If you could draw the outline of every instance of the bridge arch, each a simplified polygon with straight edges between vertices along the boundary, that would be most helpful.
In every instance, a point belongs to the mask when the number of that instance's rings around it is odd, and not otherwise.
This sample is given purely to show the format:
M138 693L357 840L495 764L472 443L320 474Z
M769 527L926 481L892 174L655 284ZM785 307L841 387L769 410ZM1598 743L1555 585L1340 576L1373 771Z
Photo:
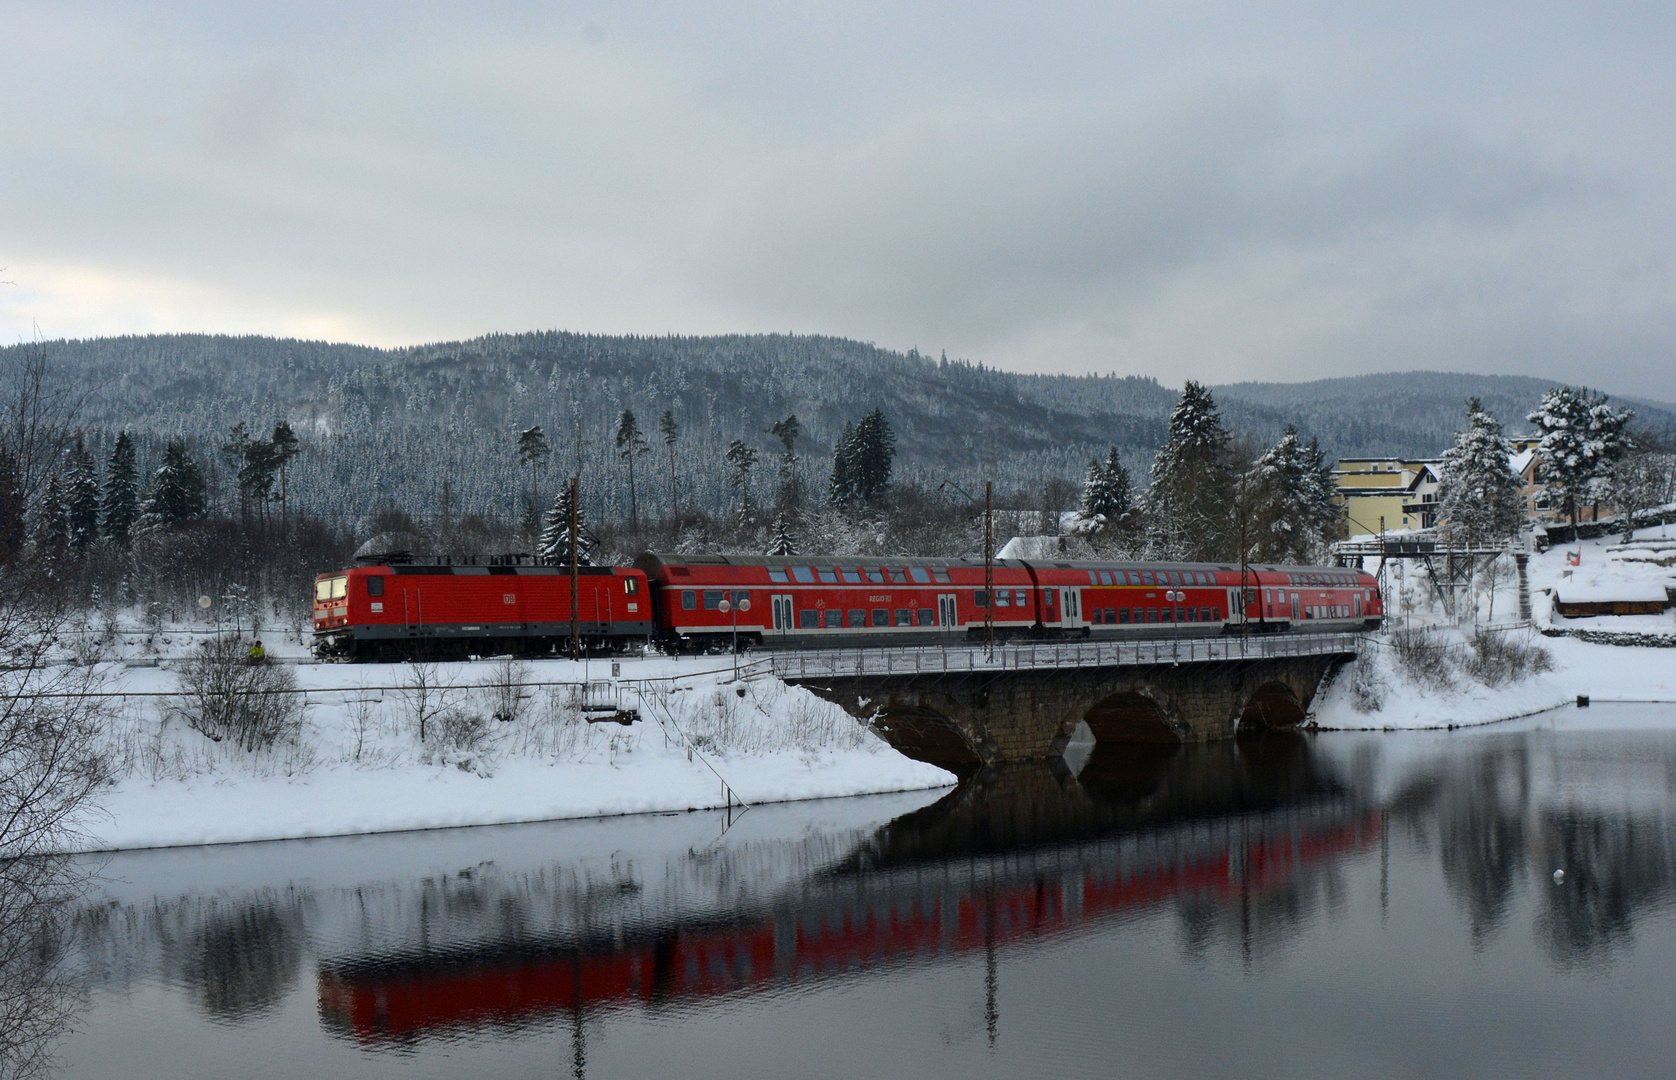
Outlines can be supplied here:
M1305 718L1305 708L1292 688L1284 682L1276 680L1261 684L1247 699L1242 709L1239 721L1239 728L1293 728Z
M969 739L950 718L929 707L892 702L873 721L875 727L895 749L913 759L930 763L946 769L962 779L978 772L984 764L983 757Z
M1175 726L1171 724L1163 707L1145 693L1129 690L1107 696L1089 708L1084 718L1098 743L1108 742L1177 745L1182 739Z

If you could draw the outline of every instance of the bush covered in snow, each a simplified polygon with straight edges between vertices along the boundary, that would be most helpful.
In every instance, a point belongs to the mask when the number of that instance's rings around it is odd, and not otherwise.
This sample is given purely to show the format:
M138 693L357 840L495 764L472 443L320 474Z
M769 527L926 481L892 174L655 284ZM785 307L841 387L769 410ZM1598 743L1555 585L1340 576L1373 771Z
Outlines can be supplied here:
M205 640L183 666L180 673L181 698L172 705L173 712L193 728L217 743L227 738L244 751L255 752L272 748L279 741L295 741L302 725L302 709L294 672L290 667L247 661L243 644L237 638L217 637Z

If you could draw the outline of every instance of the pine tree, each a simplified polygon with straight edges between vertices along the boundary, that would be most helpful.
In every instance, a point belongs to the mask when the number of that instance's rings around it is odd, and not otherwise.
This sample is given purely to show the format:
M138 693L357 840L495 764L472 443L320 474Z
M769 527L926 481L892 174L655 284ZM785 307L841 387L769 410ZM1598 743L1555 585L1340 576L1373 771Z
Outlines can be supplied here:
M659 430L668 452L671 497L670 508L670 521L678 519L678 497L675 448L680 432L672 410L666 410L659 419Z
M539 493L539 467L550 455L550 446L542 428L538 424L520 433L517 448L519 462L530 469L532 482L532 499L530 504L532 517L540 504Z
M1154 460L1147 499L1153 531L1152 544L1162 556L1215 562L1230 557L1234 545L1235 471L1228 457L1229 438L1208 389L1190 380L1170 418L1168 438Z
M1468 543L1494 543L1517 533L1522 517L1519 478L1513 473L1510 463L1513 447L1503 435L1500 423L1483 409L1477 397L1467 401L1468 430L1457 433L1454 445L1444 455L1440 477L1441 515L1447 532Z
M856 425L854 433L854 458L852 469L855 496L863 501L870 501L879 495L890 484L895 452L895 435L881 410L876 408Z
M855 476L856 460L856 438L855 425L851 422L846 422L844 429L834 447L834 465L829 485L828 500L834 507L845 507L857 498L857 485Z
M127 432L120 432L117 438L108 462L102 507L104 535L120 547L126 548L130 545L131 533L139 512L139 486L135 452L132 440Z
M650 453L651 448L645 441L632 411L624 410L621 415L615 440L618 456L627 462L629 481L631 531L639 532L634 464L636 457Z
M569 566L571 559L571 487L566 483L543 518L543 528L537 543L537 556L546 565ZM579 504L576 509L577 519L577 560L579 565L591 565L592 542L586 530L585 513Z
M757 462L758 455L755 449L745 444L741 440L735 439L730 444L725 457L732 470L728 485L740 493L739 516L743 519L748 515L751 504L750 485L750 474Z
M40 557L49 567L49 576L54 576L67 559L70 545L70 526L63 483L55 471L50 477L38 511L36 547Z
M207 510L207 485L199 466L193 458L184 439L175 439L166 444L162 462L151 478L142 505L140 519L146 531L170 527L184 522L203 518Z
M77 555L85 554L98 538L100 492L95 464L92 455L86 448L82 436L78 433L69 452L69 470L65 493L70 547Z
M1559 387L1548 390L1538 408L1526 416L1528 421L1536 425L1541 436L1538 448L1538 479L1547 486L1550 496L1564 507L1569 522L1576 525L1578 504L1593 495L1597 483L1605 480L1618 460L1631 448L1624 430L1634 414L1630 411L1618 412L1608 405L1606 396L1591 397L1586 390Z
M1129 511L1132 501L1131 480L1128 472L1119 459L1115 445L1110 448L1107 462L1103 465L1096 459L1091 459L1085 479L1082 501L1082 512L1085 518L1103 517L1108 525L1114 525Z
M786 513L783 511L776 516L772 538L766 554L775 557L790 557L798 554L795 540L791 532Z
M269 443L279 471L279 498L282 514L282 534L288 534L288 464L300 451L300 441L286 420L282 420L275 424Z
M795 442L801 430L798 418L794 414L771 425L768 432L780 439L783 447L780 468L782 488L782 505L795 507L800 501L796 468Z

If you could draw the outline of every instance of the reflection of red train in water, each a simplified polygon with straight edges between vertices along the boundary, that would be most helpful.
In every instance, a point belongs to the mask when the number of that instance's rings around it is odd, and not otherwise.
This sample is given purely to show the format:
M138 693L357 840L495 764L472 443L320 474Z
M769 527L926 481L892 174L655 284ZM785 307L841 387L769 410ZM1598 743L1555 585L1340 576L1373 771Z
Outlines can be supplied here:
M812 889L797 901L731 925L699 924L648 930L644 938L516 949L506 948L325 967L319 975L319 1006L325 1025L365 1043L408 1040L436 1032L537 1021L587 1009L694 999L825 977L904 960L961 954L1075 931L1086 922L1184 897L1223 898L1284 887L1303 868L1378 845L1381 818L1367 814L1314 821L1222 846L1135 845L1126 856L1121 842L1110 841L1007 858L832 881L830 890ZM1054 874L1028 872L1031 862L1055 869ZM985 882L986 866L998 876Z
M631 568L583 567L576 584L579 633L592 647L609 648L653 640L678 649L726 647L736 631L742 643L816 648L960 642L983 633L987 616L1001 638L1055 639L1207 636L1235 632L1279 633L1377 628L1384 613L1375 578L1358 570L1312 566L1231 566L1222 564L998 561L988 584L982 562L932 559L645 554ZM362 658L396 658L420 652L554 651L570 638L571 578L560 566L423 564L362 566L319 577L315 582L314 631L318 651Z

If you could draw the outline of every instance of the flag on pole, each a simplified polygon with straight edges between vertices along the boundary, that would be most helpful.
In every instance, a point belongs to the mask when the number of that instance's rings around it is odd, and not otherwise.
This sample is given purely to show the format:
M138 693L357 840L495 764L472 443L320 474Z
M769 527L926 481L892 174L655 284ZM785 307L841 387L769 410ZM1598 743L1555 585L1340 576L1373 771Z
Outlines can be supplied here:
M1574 552L1568 551L1566 554L1568 564L1574 566L1580 566L1581 550L1579 549Z

